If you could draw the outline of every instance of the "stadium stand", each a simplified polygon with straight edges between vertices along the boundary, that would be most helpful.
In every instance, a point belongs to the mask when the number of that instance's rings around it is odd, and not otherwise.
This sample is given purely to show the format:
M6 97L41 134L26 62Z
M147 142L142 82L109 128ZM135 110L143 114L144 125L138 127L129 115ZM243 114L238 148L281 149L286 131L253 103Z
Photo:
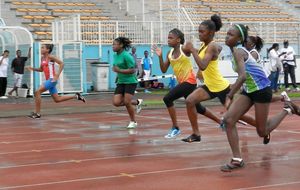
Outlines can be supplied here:
M101 3L94 2L94 3L89 2L71 1L49 1L45 0L39 1L35 0L29 1L12 1L8 0L4 4L8 5L10 10L14 12L16 17L20 20L22 25L29 29L32 33L35 39L44 41L47 40L51 40L52 36L51 25L52 21L56 19L62 19L75 14L80 14L82 20L107 20L111 18L104 12L101 7Z
M120 9L119 3L126 4L126 0L101 0L103 1L92 0L87 2L76 0L16 0L5 0L3 9L7 8L11 11L7 14L13 14L17 19L12 23L23 25L31 31L35 40L51 40L52 34L51 23L55 20L69 17L70 15L79 14L82 21L97 21L118 20L134 20L141 16L130 11L133 16L127 15L126 11ZM292 15L287 11L274 4L272 0L180 0L180 6L183 7L193 23L198 24L202 21L209 18L213 14L220 14L224 22L268 22L273 23L298 22L300 19ZM162 16L163 21L176 21L177 19L173 8L179 5L176 0L165 0L161 2L163 5ZM148 13L147 18L152 19L155 17L159 18L158 0L146 2L145 12ZM82 36L95 35L99 34L96 28L95 31L90 23L89 30L85 30L87 24L82 22ZM276 35L279 39L284 37L284 35L297 36L294 30L278 30ZM285 0L284 2L296 8L300 6L300 0ZM107 31L102 33L105 36L113 36L115 35ZM86 42L91 41L96 42L92 39L84 38ZM219 35L225 35L223 29ZM93 27L97 28L97 24Z

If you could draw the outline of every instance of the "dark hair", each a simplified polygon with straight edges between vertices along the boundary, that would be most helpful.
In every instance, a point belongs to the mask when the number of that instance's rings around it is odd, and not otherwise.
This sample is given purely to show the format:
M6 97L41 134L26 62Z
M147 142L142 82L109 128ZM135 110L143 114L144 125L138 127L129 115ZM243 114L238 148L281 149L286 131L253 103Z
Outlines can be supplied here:
M284 40L283 44L286 45L290 44L289 43L289 41L288 40Z
M244 46L245 42L247 42L248 34L248 30L249 30L248 26L241 24L235 24L234 26L236 27L239 32L241 38L242 36L242 42L241 42Z
M4 53L9 53L9 50L4 50Z
M183 32L182 33L179 29L175 28L173 29L168 33L171 33L175 35L179 38L180 38L180 44L184 44L185 40Z
M48 53L50 54L53 50L54 46L53 44L44 44L45 46L49 51Z
M131 48L131 44L132 42L128 39L130 38L123 37L119 37L114 40L118 42L120 42L118 43L123 44L123 47L125 50L129 50Z
M215 31L215 32L219 31L223 24L222 25L221 17L215 14L213 15L212 15L210 20L206 20L201 23L201 25L203 25L207 26L207 28L211 31Z
M268 54L271 50L277 48L275 47L279 47L279 44L277 43L273 43L272 47L270 47L267 51Z
M255 49L259 52L262 48L264 44L262 43L264 43L263 39L258 36L249 36L249 38L255 45Z

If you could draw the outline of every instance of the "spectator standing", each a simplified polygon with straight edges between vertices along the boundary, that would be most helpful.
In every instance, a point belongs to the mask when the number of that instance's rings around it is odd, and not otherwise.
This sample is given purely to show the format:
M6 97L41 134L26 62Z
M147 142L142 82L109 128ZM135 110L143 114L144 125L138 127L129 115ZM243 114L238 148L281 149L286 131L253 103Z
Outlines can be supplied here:
M293 47L289 46L289 44L288 40L285 40L283 43L284 47L282 48L280 52L281 52L280 57L282 57L283 68L284 72L284 82L286 90L288 91L290 90L288 82L288 75L290 74L291 81L295 91L299 91L300 90L297 86L296 83L295 72L296 64L295 53Z
M9 57L9 51L7 50L6 49L0 58L0 99L7 99L7 96L5 96L7 85L7 73L9 61L8 55Z
M22 57L21 54L21 50L17 50L16 53L16 58L13 59L11 67L14 77L14 85L13 89L9 92L8 93L8 94L10 97L15 90L16 92L16 97L18 97L18 88L20 88L22 84L22 82L24 71L25 64L28 59L29 57L30 59L31 49L30 47L28 53L27 57Z
M271 48L268 49L268 56L270 61L270 65L269 70L270 70L270 74L268 77L271 82L271 87L272 91L276 93L278 90L278 82L279 74L282 69L282 66L279 53L278 51L279 49L279 45L278 43L274 43Z
M153 63L151 58L149 57L149 53L146 49L144 52L144 56L141 61L143 74L143 78L145 82L144 83L145 93L151 93L151 91L149 91L149 88L151 88L149 79L151 75L151 73L152 63Z

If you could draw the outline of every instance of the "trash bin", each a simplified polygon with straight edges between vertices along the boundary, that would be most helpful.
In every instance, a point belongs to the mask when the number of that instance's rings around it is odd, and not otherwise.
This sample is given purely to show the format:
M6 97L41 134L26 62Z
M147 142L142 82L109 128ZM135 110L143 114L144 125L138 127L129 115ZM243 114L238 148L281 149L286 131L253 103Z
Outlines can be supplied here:
M92 82L94 89L94 91L99 91L108 90L109 79L108 74L109 76L109 64L106 62L93 62L92 64L91 62L92 72Z

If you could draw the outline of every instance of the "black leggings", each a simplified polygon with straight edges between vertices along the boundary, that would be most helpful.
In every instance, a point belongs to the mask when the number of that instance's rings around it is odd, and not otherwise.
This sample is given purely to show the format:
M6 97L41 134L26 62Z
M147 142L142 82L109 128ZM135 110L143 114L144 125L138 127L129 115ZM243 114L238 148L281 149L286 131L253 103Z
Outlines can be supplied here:
M0 77L0 96L4 96L6 92L7 84L7 78L5 77Z
M195 90L197 86L196 84L191 84L186 82L182 82L184 83L179 84L172 89L168 92L163 99L163 100L165 104L168 108L174 106L174 101L182 97L186 98L185 99ZM206 108L199 103L197 103L196 106L197 111L199 114L203 114L206 112Z

